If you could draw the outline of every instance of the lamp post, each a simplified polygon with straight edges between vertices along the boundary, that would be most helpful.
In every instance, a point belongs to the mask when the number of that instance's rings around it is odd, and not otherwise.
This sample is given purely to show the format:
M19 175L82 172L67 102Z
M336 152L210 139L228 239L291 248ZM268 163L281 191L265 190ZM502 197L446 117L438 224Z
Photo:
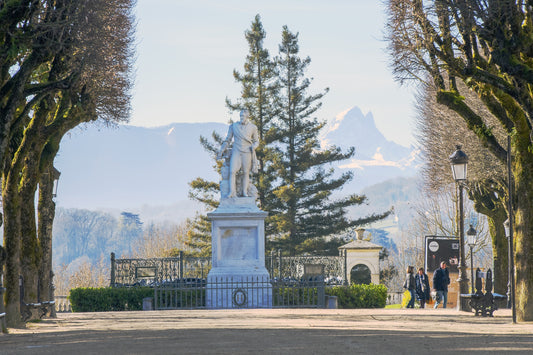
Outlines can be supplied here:
M512 322L516 324L516 316L515 293L514 270L513 234L513 208L512 195L513 197L512 178L511 163L512 159L511 150L511 138L509 134L507 137L507 161L508 183L508 218L504 223L505 234L508 240L508 308L512 308Z
M514 268L513 251L512 234L511 217L510 217L503 223L504 227L506 236L508 240L508 248L509 252L508 259L509 257L508 266L508 289L507 293L508 301L508 308L512 308L512 319L513 323L516 323L516 311L514 295L515 295L514 284Z
M464 251L464 228L463 195L463 185L467 178L467 172L468 156L461 150L461 146L457 144L456 150L449 158L452 170L454 180L456 181L459 191L459 260L459 274L458 278L459 286L458 303L460 311L470 311L468 304L466 299L461 298L461 294L466 294L468 290L468 279L465 273L466 269Z
M466 231L467 237L467 244L468 244L470 248L471 270L471 294L475 293L474 290L475 280L474 276L473 255L473 249L476 244L476 236L477 232L473 227L471 224L470 226L467 232Z

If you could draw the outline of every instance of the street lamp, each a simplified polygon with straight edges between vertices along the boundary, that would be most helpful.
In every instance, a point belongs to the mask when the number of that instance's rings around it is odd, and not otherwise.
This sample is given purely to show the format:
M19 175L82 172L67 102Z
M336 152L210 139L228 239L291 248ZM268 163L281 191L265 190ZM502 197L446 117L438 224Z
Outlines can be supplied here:
M471 292L473 295L474 291L475 280L474 276L473 255L473 248L475 247L476 243L476 236L477 232L473 227L471 224L470 227L466 233L467 235L467 244L468 244L470 248L471 268Z
M505 230L505 234L508 240L508 248L509 252L508 259L509 257L508 266L508 289L507 293L508 301L508 308L512 308L512 317L513 323L516 323L516 311L514 295L515 295L514 284L514 271L513 248L512 239L513 233L510 218L508 218L503 225Z
M57 197L58 186L59 178L61 174L54 166L53 169L53 191L52 196L53 198Z
M459 310L464 311L469 311L467 300L461 298L461 294L466 294L468 290L468 280L465 274L466 264L465 266L464 245L464 228L463 195L463 184L467 177L467 172L468 156L461 150L461 146L457 144L456 150L449 158L452 170L453 177L457 184L459 189L459 246L460 250L459 257L459 276L457 281L459 282L459 293L458 298Z
M511 136L507 135L507 157L508 187L508 218L504 223L505 233L508 240L508 308L512 308L512 322L516 323L515 287L514 276L514 263L513 240L513 191L511 163L512 162L511 147Z

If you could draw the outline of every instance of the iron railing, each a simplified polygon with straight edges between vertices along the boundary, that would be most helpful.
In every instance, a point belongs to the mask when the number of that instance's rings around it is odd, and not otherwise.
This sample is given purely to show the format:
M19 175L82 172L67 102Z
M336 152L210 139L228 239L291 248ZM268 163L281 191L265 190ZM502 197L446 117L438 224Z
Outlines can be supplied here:
M307 269L320 266L322 269L319 273L324 276L327 283L332 284L342 284L346 278L345 263L345 257L341 256L282 256L280 249L276 252L272 251L265 259L266 267L272 278L279 280L299 280L308 273ZM317 274L315 271L310 274Z
M178 257L160 258L131 258L115 259L115 254L111 252L111 272L110 283L112 287L151 286L186 278L206 278L211 266L211 257L184 257L182 251ZM346 279L346 261L344 256L297 256L293 257L283 256L280 251L270 253L265 259L265 265L272 279L280 281L290 281L299 280L310 275L323 275L328 285L341 285Z
M115 254L111 252L111 268L110 287L154 286L189 278L198 278L202 279L206 277L211 267L211 258L189 257L184 257L181 251L179 257L160 258L115 259Z
M186 283L180 281L154 286L154 306L155 310L180 309L226 308L325 308L325 284L323 276L311 277L305 280L294 281L278 280L271 280L249 276L251 277L221 278L210 280L209 285L205 279L200 279L196 282Z

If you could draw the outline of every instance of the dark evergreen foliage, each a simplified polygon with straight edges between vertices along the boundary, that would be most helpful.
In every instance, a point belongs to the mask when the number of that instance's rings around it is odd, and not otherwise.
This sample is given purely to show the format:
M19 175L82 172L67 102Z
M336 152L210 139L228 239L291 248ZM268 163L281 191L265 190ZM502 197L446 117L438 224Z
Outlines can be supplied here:
M353 157L354 148L344 153L337 147L320 147L319 134L325 123L313 116L321 106L321 100L328 90L315 95L308 93L312 80L306 77L306 71L311 61L309 57L303 59L299 57L298 33L293 35L285 25L282 34L282 42L279 47L279 56L275 59L279 74L279 91L275 103L278 114L273 134L275 143L272 165L276 180L269 212L272 217L266 233L274 237L274 244L283 249L288 250L290 254L295 254L297 246L310 239L323 237L340 232L352 227L362 225L386 217L389 212L356 220L349 219L346 215L346 208L366 202L364 196L352 195L337 199L332 198L333 191L338 190L353 177L351 173L344 173L337 177L331 164Z

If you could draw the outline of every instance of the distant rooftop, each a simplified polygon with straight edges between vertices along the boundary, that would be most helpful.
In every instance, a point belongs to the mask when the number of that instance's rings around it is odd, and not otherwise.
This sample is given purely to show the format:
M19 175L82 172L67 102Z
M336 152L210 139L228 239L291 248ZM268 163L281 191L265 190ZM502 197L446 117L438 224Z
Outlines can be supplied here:
M383 247L377 244L364 240L355 240L348 243L339 247L339 249L380 249L380 251Z

